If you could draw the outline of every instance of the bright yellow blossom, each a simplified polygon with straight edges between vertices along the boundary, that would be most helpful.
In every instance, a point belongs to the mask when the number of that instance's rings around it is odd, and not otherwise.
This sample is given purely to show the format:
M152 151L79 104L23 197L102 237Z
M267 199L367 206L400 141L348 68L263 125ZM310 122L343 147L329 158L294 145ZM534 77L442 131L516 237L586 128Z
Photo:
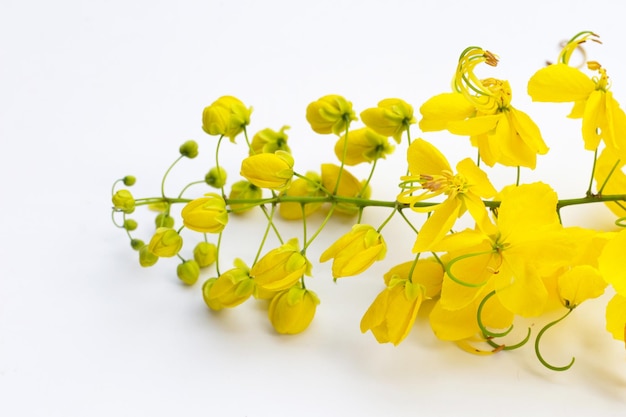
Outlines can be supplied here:
M347 136L343 135L337 142L334 149L335 154L341 162L342 158L345 164L351 166L367 162L369 163L380 158L384 158L393 152L394 148L388 141L387 136L382 135L367 127L350 131ZM344 156L344 147L345 149L345 159Z
M319 300L315 293L296 285L275 295L269 305L268 316L272 325L276 331L281 334L295 334L300 333L306 329L313 320Z
M224 199L216 193L207 193L204 197L193 200L185 205L181 211L181 215L184 224L188 229L204 233L218 233L222 231L228 222L228 216Z
M321 177L316 172L306 172L306 178L298 178L292 182L289 188L281 193L281 196L296 197L320 197L327 194L320 189L321 185ZM296 202L281 202L279 206L279 214L284 218L290 220L300 219L304 216L308 216L319 209L323 203L308 203L303 205Z
M626 129L626 114L621 108L610 90L609 78L604 68L598 63L594 61L587 62L587 69L597 72L597 76L589 77L580 70L569 65L569 58L573 49L582 43L591 40L597 41L597 35L590 32L582 32L576 36L565 45L559 57L559 62L540 69L530 79L528 85L528 92L533 101L546 102L573 102L574 106L568 117L573 118L582 118L582 133L585 149L595 151L602 139L608 147L626 156L626 140L623 133Z
M306 118L314 131L321 134L328 134L332 133L339 135L345 132L351 121L357 120L356 116L352 108L352 103L341 96L337 95L326 95L308 105L306 112Z
M440 264L430 259L426 259L416 262L408 262L394 267L385 275L386 287L376 298L364 315L361 321L360 326L362 332L371 331L379 343L392 343L397 346L409 333L414 323L423 300L431 298L438 294L443 276L443 269ZM409 272L413 269L410 280Z
M246 108L244 104L237 98L230 96L222 96L209 106L205 107L202 118L202 127L205 132L210 135L230 137L231 142L234 142L235 138L250 122L250 116L253 108Z
M498 61L494 54L477 47L466 48L461 56L454 79L455 92L436 96L429 100L419 109L423 117L419 127L424 131L432 131L445 129L454 134L469 136L473 146L477 147L482 161L491 167L497 163L507 166L522 166L534 169L536 165L536 155L547 153L548 149L541 136L539 129L529 116L511 105L512 92L508 82L492 78L480 80L474 73L474 68L482 62L495 67Z
M249 155L264 153L273 153L279 150L290 153L290 149L287 143L288 136L285 132L285 130L289 129L289 126L284 126L277 132L269 128L264 129L256 133L253 137L250 146Z
M336 195L344 197L360 197L367 200L371 194L371 188L369 185L365 186L365 181L360 181L344 168L343 170L338 166L334 164L321 164L321 177L322 185L325 190L334 190L338 181L340 182L337 188ZM360 211L358 207L351 203L336 203L335 212L350 215L356 215Z
M250 273L258 287L266 290L275 291L279 291L289 288L295 284L302 276L311 274L312 265L300 251L298 241L295 237L277 248L270 251L266 254L256 263L251 268Z
M370 108L363 111L360 115L362 120L365 125L374 131L382 135L393 137L399 145L403 132L408 130L410 125L416 123L413 107L403 100L395 98L388 98L379 102L376 108Z
M294 159L289 153L282 151L277 151L274 153L263 153L250 156L243 160L241 166L241 175L247 179L256 186L262 188L267 188L279 191L283 190L289 187L294 173L293 171Z
M619 294L615 294L608 303L606 309L606 328L612 335L614 339L624 341L626 337L626 297Z
M458 174L454 174L445 156L431 144L421 139L417 139L410 146L407 153L410 176L401 177L404 190L397 198L398 202L408 204L412 209L422 212L433 212L421 228L413 249L414 253L428 250L448 233L458 218L468 210L481 229L488 232L492 226L482 198L492 198L497 192L485 174L471 159L467 158L457 164ZM426 207L416 207L414 204L442 194L447 197L442 203Z
M384 259L386 252L386 244L382 235L371 226L364 224L355 224L349 232L345 234L324 251L320 257L320 262L325 262L333 258L332 270L333 278L337 278L357 275L365 271L376 261Z
M232 308L244 302L252 295L255 290L255 283L250 275L250 271L246 264L240 259L237 259L233 262L235 267L223 273L218 278L211 278L204 283L202 290L205 303L213 310L220 310L224 308Z
M183 241L180 235L173 229L165 227L159 227L151 239L148 246L150 252L159 257L173 257L179 252L182 247Z

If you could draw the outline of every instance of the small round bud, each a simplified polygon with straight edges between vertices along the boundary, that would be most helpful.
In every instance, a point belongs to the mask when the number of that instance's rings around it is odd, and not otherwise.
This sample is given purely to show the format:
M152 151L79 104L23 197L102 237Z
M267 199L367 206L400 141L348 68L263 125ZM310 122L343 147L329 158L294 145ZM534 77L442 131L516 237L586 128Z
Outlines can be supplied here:
M166 213L161 213L156 216L155 220L155 224L157 228L162 227L173 228L175 222L173 217Z
M160 227L156 231L151 240L148 246L150 251L155 255L161 257L173 257L179 252L182 247L183 243L182 237L173 229L164 227Z
M124 222L124 228L128 231L132 231L136 229L138 225L136 221L132 219L126 219Z
M125 212L126 213L132 213L135 208L135 202L134 198L129 190L123 189L118 191L113 195L112 200L113 205L116 210Z
M188 140L180 146L179 151L181 155L191 159L195 158L198 154L198 145L196 141L192 140Z
M184 283L188 285L193 285L198 280L200 273L200 267L195 260L189 260L182 263L177 266L177 275L180 280Z
M145 244L143 240L139 239L131 239L131 243L130 241L131 247L135 250L140 250Z
M215 188L220 188L224 186L226 182L227 177L227 173L225 169L221 167L215 167L211 169L208 172L205 177L205 182L209 185Z
M201 268L209 266L216 262L217 254L217 248L215 244L207 242L199 242L196 246L193 251L194 258L195 260Z
M144 267L148 267L154 265L158 260L158 256L152 253L149 249L148 245L143 245L139 250L139 261L141 266Z
M128 175L122 179L124 185L127 186L131 186L135 184L136 180L136 179L134 176Z
M248 181L243 180L237 182L232 185L231 191L229 196L229 200L256 200L262 198L262 190ZM252 204L244 204L246 203L237 204L229 203L233 214L240 214L250 210L255 206Z

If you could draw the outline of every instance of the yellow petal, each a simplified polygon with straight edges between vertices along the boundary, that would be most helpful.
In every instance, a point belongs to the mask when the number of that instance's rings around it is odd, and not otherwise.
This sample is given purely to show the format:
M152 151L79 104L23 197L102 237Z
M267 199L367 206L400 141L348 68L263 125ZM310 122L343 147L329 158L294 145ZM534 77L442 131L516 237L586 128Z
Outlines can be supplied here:
M458 216L462 205L460 200L456 198L449 198L441 204L425 222L420 230L413 248L413 252L422 252L430 250L436 244L451 230Z
M558 289L559 295L565 307L569 308L573 308L580 304L587 299L596 298L603 294L607 284L602 277L597 269L587 265L578 265L562 274L558 279Z
M419 110L423 117L419 123L419 127L423 132L432 131L436 131L446 129L447 122L455 120L463 120L471 116L475 111L474 107L462 94L456 93L445 93L433 97L428 100L421 106Z
M626 296L626 270L624 267L624 255L626 252L626 229L616 234L605 246L598 259L600 272L606 281L612 285L617 293Z
M606 328L616 340L624 341L626 332L626 297L616 294L608 303L606 309Z
M534 101L545 102L573 102L586 99L595 88L594 82L587 76L579 70L568 65L559 63L542 68L533 75L529 81L528 86L528 93Z
M451 172L451 168L445 156L433 145L422 139L419 138L413 141L407 152L407 158L409 166L409 171L414 175L426 174L428 175L439 174L444 171Z
M447 128L450 132L457 135L470 136L479 135L490 131L494 129L503 116L502 112L494 115L479 116L460 121L453 121L448 123Z
M601 128L604 120L606 120L606 108L605 93L601 91L594 91L589 97L586 104L583 116L582 129L582 133L585 145L585 149L590 150L596 150L599 144L601 137Z

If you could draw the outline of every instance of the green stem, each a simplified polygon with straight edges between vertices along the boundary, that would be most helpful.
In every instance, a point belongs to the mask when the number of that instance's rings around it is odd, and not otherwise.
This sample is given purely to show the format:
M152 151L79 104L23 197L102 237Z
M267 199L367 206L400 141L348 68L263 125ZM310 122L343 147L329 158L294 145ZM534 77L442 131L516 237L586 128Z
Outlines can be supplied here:
M591 196L592 194L592 189L596 166L597 164L597 155L598 151L596 147L596 149L594 152L594 157L591 172L589 184L588 188L585 195L587 196Z
M316 231L311 237L308 241L305 241L303 249L303 251L307 251L306 250L315 239L321 232L332 216L333 213L336 206L336 204L333 204L330 209L325 218Z
M558 319L550 323L543 328L541 330L538 334L535 341L535 352L538 359L545 367L551 370L556 371L564 371L570 368L575 362L575 358L572 358L569 364L561 367L559 367L549 364L543 357L540 352L539 345L541 339L543 335L548 329L557 324L566 318L573 310L571 307L565 315Z
M223 141L224 135L220 135L220 136L217 143L215 153L215 162L217 174L219 176L218 181L219 182L223 182L221 178L221 172L219 162L219 153L222 141ZM221 189L221 193L223 198L226 199L226 195L225 193L224 186L222 186Z
M603 182L597 194L602 195L602 193L609 180L617 168L621 161L619 158L615 163L611 169L609 173Z
M166 199L164 189L166 179L168 175L172 169L184 156L180 155L168 168L163 176L161 183L161 194L163 199Z
M332 195L337 194L338 189L344 168L345 164L345 160L347 153L348 136L349 130L349 120L347 120L346 124L346 128L344 138L343 149L340 167L337 177L337 181L333 190Z

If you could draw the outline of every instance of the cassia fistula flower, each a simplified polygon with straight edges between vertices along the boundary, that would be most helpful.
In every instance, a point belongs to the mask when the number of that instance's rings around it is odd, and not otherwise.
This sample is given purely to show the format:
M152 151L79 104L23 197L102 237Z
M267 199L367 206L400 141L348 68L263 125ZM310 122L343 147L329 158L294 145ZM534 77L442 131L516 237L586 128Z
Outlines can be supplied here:
M381 234L370 225L362 224L355 224L349 232L345 234L324 251L320 257L320 262L325 262L333 258L332 272L334 279L338 278L357 275L368 269L375 262L384 259L386 252L386 244Z
M230 96L223 96L204 109L202 119L202 128L207 134L217 136L227 136L233 143L235 138L250 122L250 116L253 108L248 108L237 98Z
M257 200L262 198L262 189L246 180L242 180L233 184L229 196L229 200ZM248 211L255 206L252 204L230 202L229 205L233 214L241 214Z
M314 172L307 172L304 178L298 178L291 183L290 187L282 192L280 196L299 197L319 197L327 195L320 189L321 185L321 179L320 175ZM296 220L308 216L320 208L323 204L318 202L302 204L297 202L281 202L279 206L279 214L284 218L290 220Z
M188 260L181 263L177 266L177 275L180 280L184 283L188 285L192 285L196 283L199 277L200 273L200 267L198 263L194 260Z
M153 266L158 261L159 257L151 252L148 245L144 245L139 248L139 262L142 267L146 267Z
M319 300L315 292L302 288L299 284L292 287L282 291L275 295L269 305L268 316L271 323L276 332L282 334L297 334L303 332L310 324L314 317Z
M303 275L310 275L312 266L306 257L300 251L298 241L295 237L279 247L272 250L267 253L251 267L250 272L257 286L263 289L273 291L280 291L292 287Z
M135 211L135 200L132 194L129 190L123 189L119 190L113 195L112 200L113 205L116 210L129 214Z
M402 177L401 188L405 189L397 198L398 202L407 204L413 209L420 212L432 212L420 230L413 248L414 252L426 251L444 237L452 228L458 217L462 216L466 211L470 213L481 229L488 232L493 228L482 198L492 198L497 192L486 175L471 159L467 158L458 163L456 167L458 174L454 174L445 156L435 147L422 139L417 139L410 146L407 153L410 175ZM447 197L442 203L425 207L415 207L416 203L442 194Z
M211 278L204 283L202 288L204 300L208 307L214 310L220 310L224 308L231 308L241 304L247 300L255 292L255 283L250 275L250 271L246 264L240 259L236 259L234 262L235 267L223 273L218 278Z
M274 153L266 153L256 154L248 157L243 160L241 166L241 175L257 187L270 189L280 191L289 187L294 173L293 171L294 159L289 153L282 151L277 151Z
M182 209L181 214L184 226L191 230L204 233L218 233L222 231L228 222L228 216L224 199L216 193L207 193L204 197L192 200Z
M331 191L336 189L336 195L344 197L359 197L367 199L371 196L371 187L364 181L360 181L344 168L343 170L338 166L334 164L322 164L321 169L321 182L325 190ZM335 205L336 212L348 215L355 215L359 213L359 208L353 204L341 202Z
M194 259L198 264L202 268L207 267L211 265L216 262L217 256L217 248L215 244L208 242L199 242L194 248L193 253Z
M361 119L365 125L377 133L389 137L393 137L395 141L399 144L403 133L408 130L410 125L416 123L413 107L401 99L395 98L389 98L380 101L376 108L370 108L363 111L360 115Z
M264 153L274 153L279 150L290 153L290 149L287 143L288 136L285 132L285 130L289 129L289 126L283 126L278 132L268 128L262 130L256 133L253 137L250 146L249 155Z
M326 95L308 105L306 112L306 118L313 130L318 133L323 134L329 134L333 133L339 135L345 132L351 121L357 120L356 116L352 108L352 103L341 96L337 95Z
M151 239L148 245L150 252L159 257L173 257L179 252L183 244L183 238L173 229L165 227L158 227Z
M367 127L351 131L346 135L341 136L336 143L334 150L339 161L343 161L346 165L352 166L362 163L370 163L375 160L385 157L393 152L394 148L389 142L386 136L382 135Z

